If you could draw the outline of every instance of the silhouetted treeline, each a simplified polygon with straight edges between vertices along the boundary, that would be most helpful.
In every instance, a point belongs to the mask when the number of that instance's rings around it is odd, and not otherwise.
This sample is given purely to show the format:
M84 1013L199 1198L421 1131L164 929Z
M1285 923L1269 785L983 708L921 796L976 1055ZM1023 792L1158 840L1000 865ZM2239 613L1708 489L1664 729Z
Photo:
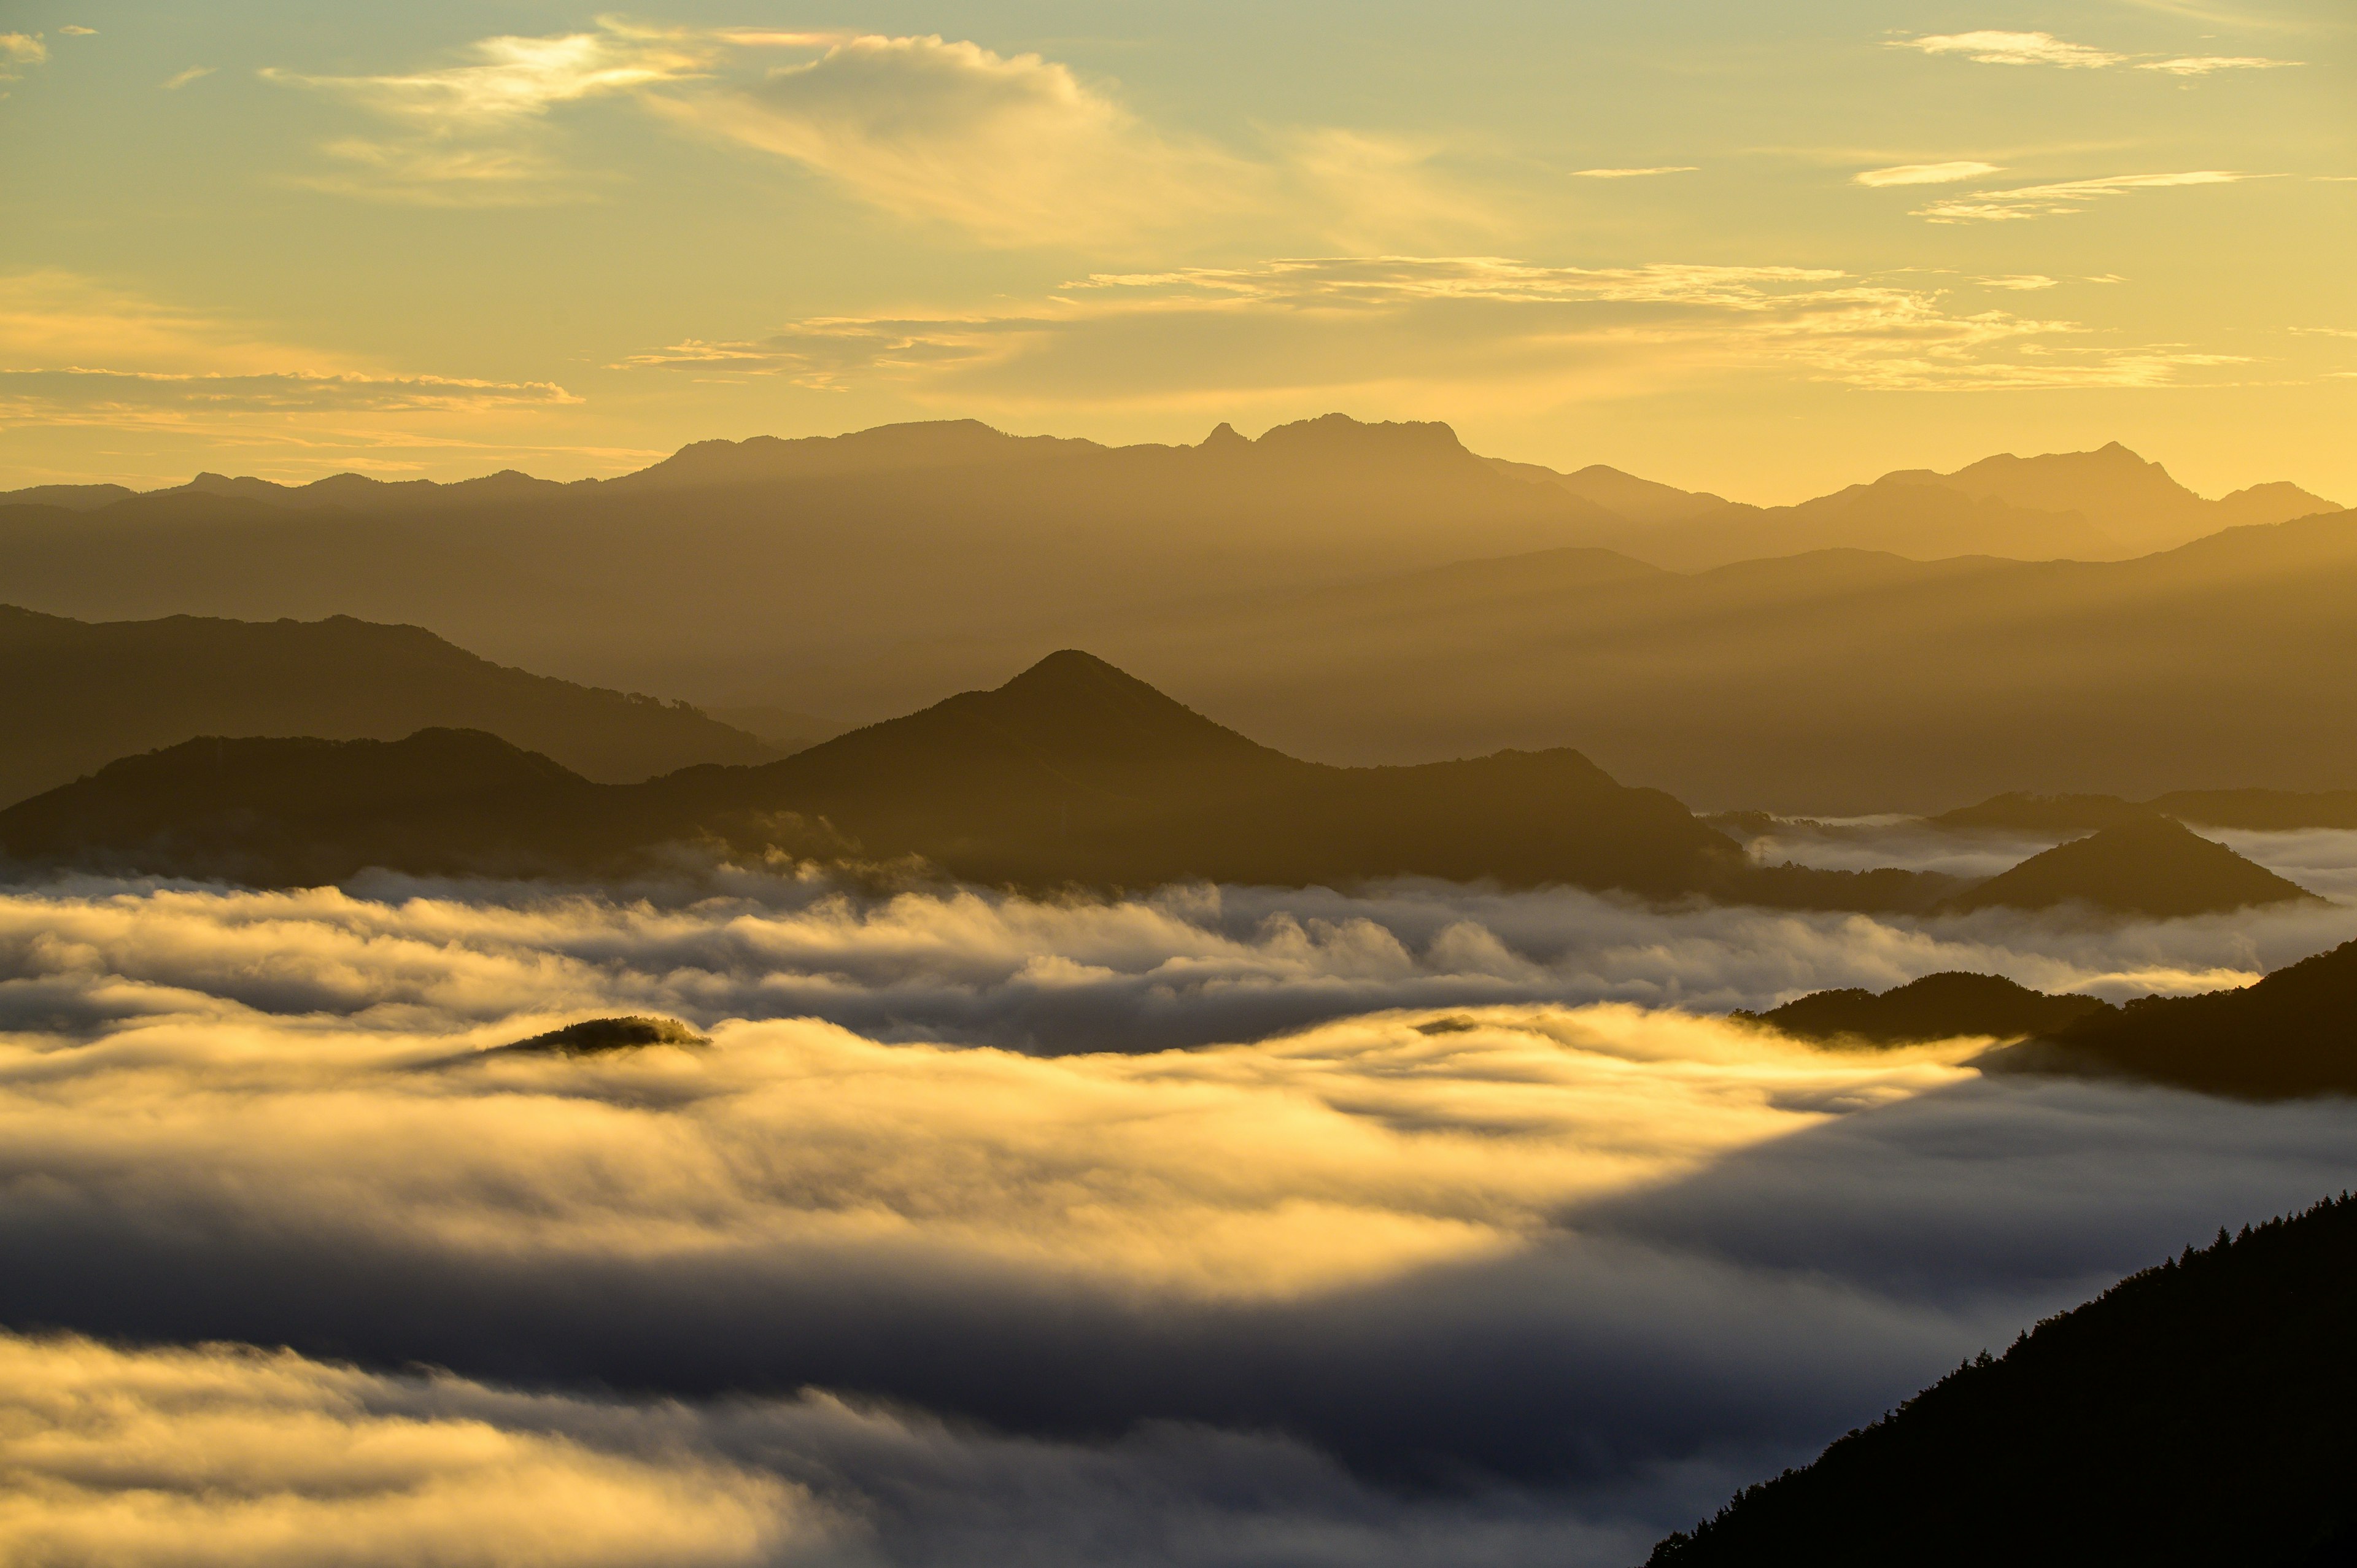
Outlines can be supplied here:
M1772 1027L1794 1037L1824 1042L1882 1046L1975 1036L2012 1038L2061 1030L2086 1015L2111 1011L2108 1004L2088 995L2041 993L2000 976L1943 971L1878 993L1858 987L1816 992L1762 1013L1737 1010L1731 1017Z
M1715 1519L1657 1545L1649 1568L2083 1568L2115 1564L2149 1568L2319 1568L2357 1561L2357 1204L2344 1195L2292 1219L2273 1220L2129 1278L2092 1303L2040 1325L1998 1359L1982 1355L1878 1422L1835 1443L1813 1464L1739 1493Z
M2080 1020L2048 1038L2019 1048L2011 1056L2015 1065L2126 1073L2206 1092L2264 1098L2357 1092L2357 942L2351 942L2271 973L2247 988L2179 997L2146 997Z

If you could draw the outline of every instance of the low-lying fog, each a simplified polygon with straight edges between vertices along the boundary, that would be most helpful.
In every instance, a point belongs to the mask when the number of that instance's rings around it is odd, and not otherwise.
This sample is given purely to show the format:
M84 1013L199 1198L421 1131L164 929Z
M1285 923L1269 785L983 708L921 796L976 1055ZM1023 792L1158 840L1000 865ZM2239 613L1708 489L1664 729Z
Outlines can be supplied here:
M1986 914L1936 920L1639 907L1603 897L1409 885L1363 896L1194 887L1136 902L1049 904L963 891L871 897L749 872L615 898L537 886L399 883L282 895L84 881L0 895L0 1559L145 1563L753 1563L1612 1564L2032 1322L2216 1230L2301 1206L2357 1178L2357 1105L2249 1105L2124 1084L1980 1078L1970 1040L1876 1055L1810 1051L1709 1015L1813 990L1964 967L2111 996L2227 986L2357 935L2357 910L2335 907L2158 924ZM480 1052L564 1021L661 1012L708 1028L714 1046L579 1058ZM2352 835L2309 836L2297 854L2346 867Z

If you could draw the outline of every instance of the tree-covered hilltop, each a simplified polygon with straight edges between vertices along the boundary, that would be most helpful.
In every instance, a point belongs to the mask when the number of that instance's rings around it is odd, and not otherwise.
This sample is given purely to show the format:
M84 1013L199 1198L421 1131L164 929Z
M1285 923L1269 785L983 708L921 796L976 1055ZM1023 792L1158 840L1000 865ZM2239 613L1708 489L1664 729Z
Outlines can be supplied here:
M1880 1420L1837 1441L1813 1464L1740 1492L1715 1519L1661 1541L1648 1568L2034 1568L2113 1564L2310 1568L2357 1562L2357 1202L2345 1193L2293 1218L2275 1219L2130 1277L2093 1302L2040 1324L1998 1359L1982 1355Z

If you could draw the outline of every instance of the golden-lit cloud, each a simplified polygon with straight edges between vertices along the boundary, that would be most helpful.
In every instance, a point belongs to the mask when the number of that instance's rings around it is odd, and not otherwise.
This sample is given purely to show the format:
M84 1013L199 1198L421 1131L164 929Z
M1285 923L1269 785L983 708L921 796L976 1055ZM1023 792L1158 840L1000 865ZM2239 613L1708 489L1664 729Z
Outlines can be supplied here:
M1851 177L1854 184L1873 188L1951 183L1977 178L2001 172L2001 166L1977 161L1958 160L1940 163L1903 165L1863 171Z
M2184 172L2115 176L1973 193L1937 200L1913 213L1936 223L1999 222L2075 215L2100 199L2136 191L2223 185L2267 177L2235 171L2203 170Z
M0 33L0 82L18 80L20 68L45 63L48 58L48 48L40 36L13 31Z
M679 46L668 37L608 27L601 31L545 38L503 36L480 40L464 51L474 62L436 70L371 76L315 76L266 67L262 75L268 80L331 93L388 116L415 121L435 129L494 125L543 116L554 105L699 75L709 60L708 52Z
M1650 167L1604 167L1570 171L1577 177L1612 179L1646 177L1684 172L1698 172L1698 166L1665 166Z
M162 302L70 273L51 270L0 276L0 423L50 422L100 424L259 411L478 411L506 404L544 405L575 401L553 383L520 383L398 372L277 341L242 323Z
M823 1548L837 1524L800 1487L681 1447L658 1416L497 1396L453 1379L382 1378L296 1357L227 1347L120 1350L79 1338L0 1336L0 1558L14 1563L105 1563L113 1568L428 1568L428 1564L532 1563L552 1568L620 1568L658 1562L691 1568L758 1568L791 1548Z
M365 199L437 206L532 205L607 195L600 175L569 162L550 122L554 109L596 99L622 98L694 137L768 156L811 173L861 204L993 246L1128 246L1205 225L1283 219L1335 244L1386 243L1499 226L1495 205L1430 172L1437 145L1335 127L1270 129L1250 154L1155 130L1103 87L1037 53L1002 55L969 40L747 28L636 28L608 18L595 33L485 39L468 49L472 63L405 74L332 77L265 70L265 78L328 93L403 128L395 136L340 136L321 149L342 167L297 177L296 184ZM815 57L752 72L751 63L780 49Z
M2219 70L2272 69L2297 65L2302 62L2252 57L2198 56L2175 58L2139 63L2136 69L2183 76L2206 75Z
M1932 55L1960 55L1977 63L2091 70L2122 66L2180 76L2201 76L2222 70L2279 68L2301 63L2257 57L2196 56L2158 58L2116 53L2063 40L2050 33L1985 30L1892 40L1893 46L1918 49Z
M2065 41L2043 31L1981 30L1959 34L1929 36L1892 41L1893 47L1915 48L1932 55L1960 55L1977 63L2013 65L2047 65L2072 69L2098 69L2124 62L2129 57Z
M960 317L816 317L758 339L687 341L625 361L633 368L692 367L834 388L883 378L946 398L1066 395L1106 399L1145 392L1103 377L1075 386L1059 372L1106 361L1085 345L1119 340L1154 371L1160 396L1183 395L1203 349L1217 348L1204 401L1252 396L1254 374L1296 394L1310 385L1337 399L1414 384L1478 407L1495 398L1606 396L1761 371L1889 390L2165 386L2234 361L2182 348L2090 343L2078 323L1951 307L1941 290L1820 268L1669 264L1619 268L1554 267L1495 257L1359 256L1278 260L1253 266L1090 276L1027 308Z
M1116 101L1079 81L1068 67L1032 53L1005 58L975 44L926 37L857 37L833 45L815 60L775 68L759 83L710 93L654 97L650 103L683 124L792 161L838 183L858 199L900 216L948 222L992 242L1015 244L1106 240L1178 226L1265 199L1266 172L1203 144L1174 142L1149 130Z
M197 66L186 69L165 81L161 85L166 91L176 91L201 78L214 73L217 68L206 66Z

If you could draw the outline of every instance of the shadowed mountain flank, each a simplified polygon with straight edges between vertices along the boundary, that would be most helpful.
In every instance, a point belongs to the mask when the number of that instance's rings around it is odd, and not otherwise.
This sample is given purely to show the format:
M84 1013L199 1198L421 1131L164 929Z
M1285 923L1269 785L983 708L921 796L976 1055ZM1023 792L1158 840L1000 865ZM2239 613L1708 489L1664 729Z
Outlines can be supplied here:
M2126 1280L2093 1302L2040 1324L1999 1358L1972 1361L1881 1420L1836 1442L1812 1465L1743 1491L1711 1520L1659 1544L1649 1568L1879 1568L1894 1563L1943 1568L2001 1563L2040 1568L2094 1563L2319 1568L2357 1556L2357 1498L2346 1480L2357 1465L2357 1430L2345 1417L2357 1395L2357 1344L2346 1328L2357 1289L2357 1203L2343 1197L2214 1243Z
M2058 1031L2088 1015L2111 1012L2109 1004L2091 996L2039 993L2000 976L1949 972L1932 974L1878 993L1857 987L1816 992L1760 1014L1738 1011L1732 1016L1772 1028L1788 1036L1822 1043L1879 1047L1975 1036L2013 1038Z
M694 767L638 786L599 786L484 734L431 730L395 743L205 739L123 761L0 813L0 847L19 862L286 884L341 880L370 865L422 872L597 873L684 842L862 863L917 861L962 880L1028 887L1137 888L1191 879L1298 886L1404 876L1613 889L1660 898L1695 894L1803 908L1920 908L1951 886L1941 878L1752 867L1738 847L1663 792L1623 787L1575 751L1514 752L1411 768L1342 768L1301 761L1246 739L1089 654L1054 654L996 690L965 693L761 767Z
M178 617L155 621L90 624L0 606L0 802L15 801L132 753L164 747L204 734L393 740L427 727L488 730L599 780L630 782L698 762L751 763L774 757L779 749L683 704L578 685L490 663L416 627L379 625L339 617L316 622L253 623Z
M2106 912L2165 918L2226 911L2287 901L2318 901L2315 895L2214 842L2199 836L2172 818L2154 816L2134 819L2044 852L1948 899L1944 908L1960 912L1998 907L2037 910L2074 903Z
M2266 1099L2357 1091L2357 941L2270 973L2250 987L2181 997L2147 997L2083 1019L2041 1039L1996 1054L1989 1065L2008 1069L2126 1074L2210 1093Z

